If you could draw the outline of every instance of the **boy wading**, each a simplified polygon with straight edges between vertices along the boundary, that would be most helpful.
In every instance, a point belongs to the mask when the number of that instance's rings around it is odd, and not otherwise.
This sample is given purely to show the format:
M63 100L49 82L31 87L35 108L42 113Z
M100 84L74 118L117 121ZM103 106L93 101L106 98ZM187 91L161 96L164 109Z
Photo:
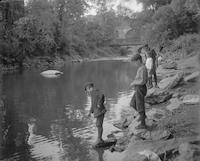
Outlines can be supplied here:
M140 116L138 121L142 122L135 128L137 129L141 129L146 128L145 119L146 118L145 111L145 97L147 93L147 89L146 85L148 80L148 74L147 70L145 66L142 62L142 57L138 54L135 54L131 60L133 62L138 66L138 68L136 76L134 80L131 84L131 86L133 86L135 90L135 92L131 100L130 105L131 106L138 112Z
M96 144L99 144L104 142L102 138L103 130L103 124L104 116L106 112L106 109L104 105L105 97L103 93L99 90L95 88L93 83L90 83L85 86L85 90L91 97L91 107L88 116L91 116L92 113L96 119L96 126L98 131L98 135L97 139Z

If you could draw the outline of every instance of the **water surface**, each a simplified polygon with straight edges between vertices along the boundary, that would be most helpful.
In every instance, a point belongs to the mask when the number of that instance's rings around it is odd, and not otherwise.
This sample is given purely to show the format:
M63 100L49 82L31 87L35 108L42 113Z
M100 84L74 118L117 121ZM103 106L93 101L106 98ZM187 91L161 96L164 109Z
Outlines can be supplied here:
M96 135L94 119L88 119L86 116L90 107L90 98L85 95L84 90L84 83L93 81L99 89L105 93L107 105L107 111L104 124L104 139L112 131L119 130L112 126L113 121L120 119L120 111L125 108L129 103L132 92L128 87L135 75L135 67L128 62L118 61L101 61L97 62L91 62L76 64L70 64L61 69L64 73L61 77L52 79L43 77L39 73L42 71L26 71L22 73L3 74L2 81L1 93L4 97L5 106L0 113L0 132L0 139L2 146L0 149L0 160L15 160L26 161L30 160L61 161L121 161L124 153L112 153L108 150L95 150L91 148L91 144L95 141Z

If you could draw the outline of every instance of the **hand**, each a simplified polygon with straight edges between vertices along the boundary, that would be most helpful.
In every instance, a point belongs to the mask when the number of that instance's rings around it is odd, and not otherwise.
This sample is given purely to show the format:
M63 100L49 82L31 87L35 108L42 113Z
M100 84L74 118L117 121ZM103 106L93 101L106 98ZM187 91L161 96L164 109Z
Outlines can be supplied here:
M130 87L133 87L133 89L135 85L133 81L130 85Z

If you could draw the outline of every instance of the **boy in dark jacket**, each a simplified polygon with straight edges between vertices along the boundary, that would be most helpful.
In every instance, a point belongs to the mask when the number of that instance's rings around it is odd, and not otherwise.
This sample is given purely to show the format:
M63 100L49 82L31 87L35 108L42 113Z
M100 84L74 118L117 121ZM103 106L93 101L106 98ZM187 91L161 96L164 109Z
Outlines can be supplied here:
M96 143L98 144L104 142L102 138L103 130L103 124L104 116L106 112L106 109L104 105L105 97L103 93L99 90L95 88L93 83L88 83L87 85L86 83L85 89L86 93L91 96L91 107L88 116L90 117L92 113L94 116L95 119L96 117L96 126L98 131L98 135Z

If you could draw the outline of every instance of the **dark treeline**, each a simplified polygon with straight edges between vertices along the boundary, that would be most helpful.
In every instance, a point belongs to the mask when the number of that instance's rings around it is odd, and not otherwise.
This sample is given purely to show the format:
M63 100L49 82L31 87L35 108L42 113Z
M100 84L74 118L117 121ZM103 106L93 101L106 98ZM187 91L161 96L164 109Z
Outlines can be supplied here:
M108 5L115 0L40 0L29 0L24 9L24 16L12 23L11 27L3 27L0 21L0 60L3 65L18 65L23 66L24 60L39 57L47 57L53 58L56 56L62 57L66 56L73 57L92 57L90 56L109 54L117 51L105 46L120 36L116 30L125 23L130 27L130 31L126 36L126 38L140 38L141 42L149 44L154 47L161 48L164 46L171 45L174 50L178 49L183 47L186 52L190 52L195 48L193 45L200 41L199 34L198 34L200 26L200 5L198 0L137 0L138 3L142 3L143 7L142 12L134 12L130 10L122 5L120 5L114 10ZM91 7L88 2L92 2L98 7L96 16L85 16L85 14L89 9ZM127 2L132 0L123 0Z
M95 54L99 55L113 51L103 46L116 38L116 34L115 29L119 20L114 11L106 9L103 4L96 2L99 8L97 16L85 16L85 14L90 7L85 0L29 0L25 7L24 16L13 22L10 28L1 28L0 47L0 56L1 62L5 65L14 65L18 64L22 66L25 59L30 59L41 56L52 57L59 56L61 57L66 55L71 56L88 57Z
M191 50L196 50L197 46L199 46L200 42L200 38L199 34L200 28L200 0L136 0L139 2L143 3L144 10L139 13L135 13L131 15L131 23L133 30L138 31L135 33L140 33L141 38L143 42L147 43L154 47L160 48L161 49L166 46L172 48L174 51L181 48L185 50L181 52L189 53L193 51Z

